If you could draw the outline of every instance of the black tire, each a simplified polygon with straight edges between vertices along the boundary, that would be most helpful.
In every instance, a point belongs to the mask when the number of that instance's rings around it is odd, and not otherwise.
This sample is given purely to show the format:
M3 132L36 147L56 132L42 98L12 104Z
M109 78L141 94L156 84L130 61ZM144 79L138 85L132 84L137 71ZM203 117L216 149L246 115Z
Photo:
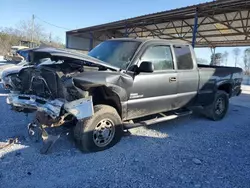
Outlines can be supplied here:
M210 119L216 121L218 121L224 118L228 110L229 104L229 99L228 94L224 91L218 90L215 96L215 98L212 104L204 108L204 114ZM218 104L221 100L222 102L223 109L221 110L218 109Z
M120 141L123 134L123 128L121 119L119 115L116 110L112 107L107 105L98 105L94 106L94 114L93 116L82 121L78 121L78 122L74 130L74 137L76 141L77 145L81 151L86 152L95 152L105 150L113 146ZM103 138L102 134L104 134L108 132L102 133L105 131L101 131L101 135L101 139L98 140L99 136L95 136L98 134L99 135L100 130L98 131L96 130L100 124L102 125L104 121L105 121L109 122L109 126L111 126L111 131L109 128L105 128L109 131L108 133L108 137L110 137L106 144L100 145L103 143L96 143Z

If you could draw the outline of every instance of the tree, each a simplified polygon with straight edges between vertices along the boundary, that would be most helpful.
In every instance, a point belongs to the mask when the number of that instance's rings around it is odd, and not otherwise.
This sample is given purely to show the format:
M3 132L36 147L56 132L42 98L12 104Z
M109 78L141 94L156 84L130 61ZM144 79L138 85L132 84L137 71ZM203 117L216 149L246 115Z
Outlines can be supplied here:
M12 28L1 28L0 31L0 55L4 55L9 52L9 51L11 47L11 46L16 45L18 44L21 38L17 35L15 35L16 31Z
M208 60L201 58L197 58L197 64L205 64L205 65L209 64L208 61Z
M248 48L244 50L244 54L243 58L244 66L246 74L249 74L250 72L249 73L250 69L250 48Z
M240 50L239 48L235 48L234 47L233 52L235 59L235 67L236 67L238 63L238 59L241 51Z
M33 20L26 20L28 21L21 20L17 25L17 27L22 37L26 38L26 39L31 41L33 37L33 40L38 42L42 41L48 43L48 42L54 44L59 44L59 46L63 45L60 37L52 35L52 33L50 32L46 32L46 31L43 26L36 22L33 22L34 23L34 27L33 29L32 21Z
M0 55L4 55L10 51L11 46L17 45L21 42L19 41L24 40L32 41L40 45L42 41L44 45L45 42L48 45L55 47L64 47L59 37L55 36L51 38L49 33L43 28L43 26L37 23L34 23L34 29L32 24L32 20L29 20L25 21L21 21L14 27L10 27L0 28Z
M211 57L211 61L210 65L217 65L217 66L221 65L222 61L222 53L214 53L216 54L212 54Z
M229 53L226 51L225 51L222 56L222 60L224 65L227 66L228 57Z

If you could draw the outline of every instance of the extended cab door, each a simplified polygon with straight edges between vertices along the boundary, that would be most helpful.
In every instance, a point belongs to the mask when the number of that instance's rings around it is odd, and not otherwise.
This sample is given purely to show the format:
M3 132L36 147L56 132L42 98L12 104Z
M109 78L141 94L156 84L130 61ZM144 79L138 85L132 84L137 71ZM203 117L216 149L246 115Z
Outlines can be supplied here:
M177 70L177 78L178 82L177 91L177 96L178 96L176 100L175 107L176 109L181 108L187 106L191 106L195 100L197 95L199 80L199 75L196 62L195 60L195 56L192 47L189 45L174 45L173 47L176 60Z
M173 109L174 101L176 97L177 91L177 81L176 83L177 75L176 71L174 68L174 64L172 52L170 46L162 44L152 44L144 49L139 59L137 64L139 68L141 62L146 61L152 62L154 66L154 72L148 73L141 72L136 75L135 74L133 87L131 89L129 98L128 103L128 119L132 119L134 118L166 111Z

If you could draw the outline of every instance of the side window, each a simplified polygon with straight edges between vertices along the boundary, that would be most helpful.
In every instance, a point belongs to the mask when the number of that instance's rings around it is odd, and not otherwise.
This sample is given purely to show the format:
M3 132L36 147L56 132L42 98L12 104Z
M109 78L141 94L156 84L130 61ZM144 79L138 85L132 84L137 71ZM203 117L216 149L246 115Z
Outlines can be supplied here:
M154 66L154 70L165 70L174 69L173 62L173 60L170 47L168 46L151 46L153 47L149 47L142 56L141 59L141 61L148 61L152 62Z
M193 63L190 47L187 45L177 45L179 46L174 46L174 50L177 61L177 69L182 70L188 70L193 69Z

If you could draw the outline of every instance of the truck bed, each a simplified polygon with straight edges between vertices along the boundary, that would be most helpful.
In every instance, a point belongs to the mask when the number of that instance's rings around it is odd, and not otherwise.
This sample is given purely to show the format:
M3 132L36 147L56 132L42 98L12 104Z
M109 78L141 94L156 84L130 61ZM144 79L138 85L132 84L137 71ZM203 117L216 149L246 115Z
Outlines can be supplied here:
M229 96L230 97L232 97L239 94L241 89L240 90L242 80L243 78L242 72L243 72L241 68L235 67L218 66L204 65L198 64L198 69L200 78L198 94L198 100L197 102L205 105L210 103L213 99L214 94L213 94L216 90L218 85L221 85L222 83L231 84L231 90L228 90Z
M216 68L220 69L224 69L228 71L228 69L234 70L240 72L242 71L242 69L238 67L234 67L224 66L220 66L210 65L198 64L198 68L214 68L218 69Z

